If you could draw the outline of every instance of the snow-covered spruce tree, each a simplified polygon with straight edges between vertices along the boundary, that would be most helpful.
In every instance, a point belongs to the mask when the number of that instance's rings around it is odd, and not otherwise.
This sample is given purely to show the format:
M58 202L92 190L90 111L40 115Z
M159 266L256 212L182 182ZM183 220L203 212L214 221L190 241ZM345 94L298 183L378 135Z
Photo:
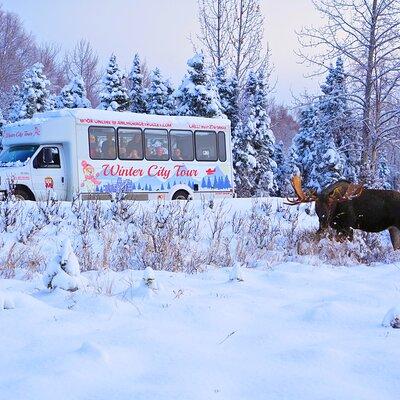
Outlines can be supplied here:
M234 132L239 120L239 92L237 79L233 76L229 77L226 76L226 69L222 66L218 66L216 69L214 78L215 84L219 94L222 111L227 117L231 122L231 128L232 132Z
M100 94L100 102L99 109L117 111L126 111L129 109L130 101L124 81L125 75L120 69L116 61L116 55L111 55L109 63L102 81L103 88Z
M256 166L256 159L255 157L256 153L251 143L251 137L252 131L248 125L248 120L245 125L240 119L236 127L233 136L233 158L234 174L236 191L240 197L251 197L253 194L253 179L252 175Z
M31 68L27 69L23 75L21 86L18 93L19 97L16 101L15 105L9 118L13 121L28 118L32 118L33 114L37 112L43 112L48 108L49 88L50 84L43 72L43 65L40 63L36 63Z
M377 171L377 176L375 179L374 186L380 189L391 189L392 187L390 180L391 174L391 173L387 160L385 151L382 151L379 157L379 161Z
M21 106L21 102L20 89L18 85L13 85L12 87L12 91L10 103L7 115L8 115L8 119L12 122L18 121L19 117L19 113Z
M147 108L145 98L145 90L143 84L143 77L141 69L141 65L139 55L136 53L133 60L131 71L129 75L128 80L130 104L130 111L137 113L146 113Z
M160 70L157 68L153 70L150 76L150 85L145 94L146 103L147 107L147 113L151 114L164 115L172 115L173 111L173 105L171 96L173 91L170 85L169 81L163 79Z
M257 167L254 181L257 195L275 195L277 191L277 186L275 176L277 166L274 159L275 141L275 137L270 127L270 119L267 112L268 103L267 96L267 87L266 78L262 67L257 74L257 83L253 106L255 110L256 131L253 141L253 147L256 151Z
M344 158L338 150L336 141L343 140L341 136L346 125L346 102L344 84L343 65L340 59L338 59L337 68L331 68L328 74L325 84L321 85L322 95L316 103L318 121L317 128L315 131L314 142L312 146L312 154L313 166L309 179L309 186L319 191L333 182L344 178L343 174Z
M234 159L235 177L238 193L243 196L254 195L264 196L267 195L275 195L277 191L276 181L274 176L277 166L274 160L274 149L275 139L273 133L269 127L270 121L267 112L267 94L265 78L263 69L257 74L251 72L248 77L245 89L244 99L245 107L243 111L243 119L239 122L234 134Z
M213 118L214 117L221 117L223 114L218 92L213 81L210 77L204 61L204 55L200 53L189 59L187 63L188 67L188 73L174 94L177 104L176 113L177 115L200 116Z
M56 99L56 108L60 109L63 108L90 108L91 104L87 97L85 86L84 82L81 76L74 76L71 80L61 91L59 95Z
M316 137L318 126L318 116L317 109L314 104L306 105L300 112L299 117L299 130L293 139L289 159L290 171L291 175L301 175L304 188L310 188L310 179L312 171L314 167L313 149Z
M359 170L359 160L361 157L361 153L358 148L359 144L358 130L347 103L348 96L345 81L345 73L342 59L338 58L335 66L330 67L325 83L320 87L323 94L319 101L320 115L320 128L324 130L326 135L333 138L336 147L342 159L344 177L352 181L356 181Z
M326 131L319 126L319 129L316 134L312 155L313 165L309 179L309 187L319 191L334 182L344 178L342 173L343 169L342 159L336 148L333 138L328 135Z
M56 95L52 93L52 94L49 95L46 102L46 110L52 110L56 109L57 95Z
M47 267L43 277L43 281L46 287L50 289L60 288L61 289L71 291L75 291L82 287L85 283L86 279L80 275L80 268L78 260L73 250L69 239L65 239L60 246L60 250L56 257L52 260L50 262Z

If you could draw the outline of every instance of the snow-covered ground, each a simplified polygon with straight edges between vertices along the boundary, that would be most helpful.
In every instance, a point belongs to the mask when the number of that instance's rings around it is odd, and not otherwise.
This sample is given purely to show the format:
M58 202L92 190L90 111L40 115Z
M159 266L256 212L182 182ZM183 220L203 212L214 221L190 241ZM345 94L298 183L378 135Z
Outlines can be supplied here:
M314 214L287 210L274 200L254 204L248 200L231 200L228 208L192 202L190 210L160 207L146 202L144 211L135 210L131 219L123 204L112 206L122 208L117 212L99 211L98 205L89 205L71 212L68 204L37 210L31 204L15 210L13 205L0 204L0 222L5 230L0 246L0 400L143 399L221 399L282 400L395 399L400 392L400 330L381 325L400 312L400 265L395 254L384 243L388 236L382 235L375 250L389 254L376 255L370 248L362 257L357 254L367 245L373 247L375 242L359 238L354 245L339 244L324 238L321 243L301 229L317 226ZM186 271L185 263L193 263L194 259L201 263L208 262L191 275L183 272L137 270L152 262L160 268ZM93 239L94 248L103 258L86 258L83 245ZM80 277L76 267L77 260L97 263ZM70 274L67 287L78 290L71 292L57 288L64 282L61 274L54 280L56 271ZM118 251L126 251L128 269L120 270L122 264L114 264ZM148 246L154 233L161 235L161 241L155 243L157 250ZM125 235L135 241L132 248L120 241ZM164 240L175 249L172 256L161 245ZM142 229L144 220L154 227L149 231ZM176 254L181 264L170 265ZM371 260L370 267L360 263L362 259ZM71 244L78 257L71 259ZM250 268L238 268L240 260ZM58 263L69 265L63 272ZM171 236L178 235L181 240L176 243ZM229 267L217 265L222 259ZM190 236L190 240L184 241L182 234ZM135 248L143 249L139 257ZM375 262L386 257L386 263ZM114 253L111 258L102 253ZM197 226L198 233L190 232Z
M400 390L400 331L382 327L381 322L387 311L400 302L398 265L336 268L287 263L272 268L260 268L243 270L243 282L229 281L230 271L226 268L193 275L155 271L158 290L147 289L142 283L143 271L126 271L118 273L85 273L96 288L71 293L56 289L52 292L45 290L41 281L0 280L0 293L14 308L0 311L0 398L17 400L90 399L272 399L396 399Z

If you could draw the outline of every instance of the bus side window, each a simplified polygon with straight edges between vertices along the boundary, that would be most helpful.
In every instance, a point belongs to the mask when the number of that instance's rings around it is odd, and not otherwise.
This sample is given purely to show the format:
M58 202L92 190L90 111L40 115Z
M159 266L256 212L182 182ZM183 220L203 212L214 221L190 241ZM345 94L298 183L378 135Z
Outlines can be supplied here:
M125 160L143 160L143 144L142 133L140 129L124 128L118 128L118 146L119 158Z
M217 135L218 135L218 157L221 162L225 162L227 160L226 149L226 142L225 133L221 131L219 131Z
M215 131L195 131L195 137L196 159L199 161L217 161L218 157L217 156L217 139Z
M96 159L111 160L116 159L116 150L115 129L111 127L89 127L89 155L91 159Z
M193 139L193 135L192 131L187 130L170 130L171 150L172 154L171 157L173 161L193 161L194 159Z
M169 160L168 134L166 130L158 129L145 129L145 145L146 159L154 161L164 161Z

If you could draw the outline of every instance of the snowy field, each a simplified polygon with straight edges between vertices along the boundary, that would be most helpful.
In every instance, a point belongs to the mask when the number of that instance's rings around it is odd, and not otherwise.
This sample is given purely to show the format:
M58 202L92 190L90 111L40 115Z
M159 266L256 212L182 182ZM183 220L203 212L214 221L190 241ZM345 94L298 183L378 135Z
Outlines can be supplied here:
M253 233L246 228L249 256L242 256L244 243L237 238L243 234L235 224L235 211L252 212L257 209L257 217L266 225L265 206L247 201L232 200L225 214L218 207L193 203L193 213L200 215L201 236L193 238L201 252L195 254L209 264L194 269L175 268L154 271L145 284L142 262L155 261L159 267L169 260L142 253L128 259L133 263L124 270L102 263L91 268L82 268L84 285L75 292L46 288L43 282L46 266L56 254L58 241L68 235L82 267L82 245L77 238L74 222L64 203L64 211L51 211L49 222L29 237L24 236L33 219L40 219L38 212L31 213L33 205L26 205L17 212L25 216L24 228L10 226L3 235L0 253L3 269L0 284L0 400L120 399L301 399L395 399L400 391L400 330L381 326L386 313L400 303L399 283L400 265L395 255L369 253L359 258L373 257L368 266L353 260L359 244L370 243L359 239L351 248L323 239L323 246L331 249L312 248L311 242L301 251L288 251L287 246L299 247L298 240L305 241L305 231L290 234L293 221L274 199L267 216L275 221L270 229L276 241L260 242L256 240L261 231ZM221 250L211 236L210 211L223 216L224 225L219 234L219 242L230 237L230 243ZM34 267L22 258L9 262L11 242L24 252L39 257ZM315 228L317 217L301 212L299 226ZM218 254L230 249L230 257L213 259L209 257L209 245ZM389 253L384 234L378 251ZM5 210L2 204L0 222L4 223ZM161 233L167 224L165 210L159 212L165 217ZM109 216L108 231L112 228L113 216ZM94 241L99 240L94 231L89 233ZM193 258L182 260L193 264ZM337 256L342 247L347 251ZM186 252L194 252L191 244ZM126 226L118 222L125 233Z

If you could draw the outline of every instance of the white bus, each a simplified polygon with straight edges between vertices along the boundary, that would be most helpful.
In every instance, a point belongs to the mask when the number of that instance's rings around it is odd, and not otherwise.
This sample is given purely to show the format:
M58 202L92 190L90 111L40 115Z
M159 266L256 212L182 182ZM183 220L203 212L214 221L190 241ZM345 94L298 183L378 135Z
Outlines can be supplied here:
M229 120L179 116L163 116L85 109L65 109L36 114L33 118L6 125L3 134L3 150L0 155L0 193L4 196L12 189L16 196L28 200L42 200L47 198L50 190L61 200L71 200L76 193L85 198L109 199L113 193L125 193L127 198L140 200L155 199L185 199L207 194L226 196L233 196L233 176L230 125Z

